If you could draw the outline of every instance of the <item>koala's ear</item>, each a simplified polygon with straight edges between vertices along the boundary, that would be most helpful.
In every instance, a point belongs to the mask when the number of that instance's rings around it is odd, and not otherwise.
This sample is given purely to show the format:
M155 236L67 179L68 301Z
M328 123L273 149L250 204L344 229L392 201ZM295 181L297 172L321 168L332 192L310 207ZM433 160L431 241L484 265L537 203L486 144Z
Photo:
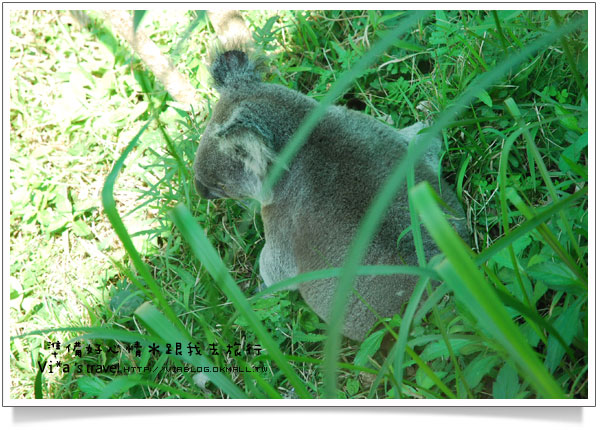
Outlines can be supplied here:
M219 53L211 64L210 71L217 89L225 87L238 87L246 85L250 83L260 81L260 69L261 64L259 60L251 61L246 53L240 50L234 49Z
M216 135L218 137L226 137L232 133L243 131L248 131L257 135L269 145L273 144L273 133L264 121L254 112L243 104L234 109L228 120L217 130Z

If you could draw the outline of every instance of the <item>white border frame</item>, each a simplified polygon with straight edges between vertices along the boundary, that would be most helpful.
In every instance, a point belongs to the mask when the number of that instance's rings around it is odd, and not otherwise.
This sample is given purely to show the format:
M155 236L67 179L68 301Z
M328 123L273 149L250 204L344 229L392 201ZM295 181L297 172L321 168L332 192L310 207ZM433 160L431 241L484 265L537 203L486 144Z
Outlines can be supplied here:
M142 399L131 400L125 399L10 399L9 338L9 322L8 318L9 288L3 288L2 312L3 322L2 362L3 366L3 406L153 406L246 406L250 407L267 406L321 407L326 406L349 407L369 406L388 407L399 406L422 407L442 406L447 407L474 406L482 407L531 406L555 407L560 406L596 406L596 345L595 248L595 212L596 194L595 169L589 169L589 209L588 213L589 231L589 276L590 282L589 295L588 358L589 399L544 399L535 400L497 399L454 400L450 399L383 399L379 400L329 399L300 400L294 399L279 400L275 399L267 400L206 399L190 400L186 399L170 400ZM9 45L9 14L12 9L77 9L79 4L88 10L119 9L140 9L151 5L150 9L176 8L181 9L242 9L265 10L283 6L287 9L348 9L366 5L351 2L329 3L175 3L155 3L141 2L128 4L118 3L2 3L3 92L2 115L3 125L2 166L2 255L2 278L4 286L8 286L9 260L9 241L5 240L9 232L9 210L10 204L8 191L9 167L8 163L9 121ZM490 9L541 10L545 9L564 10L587 10L589 39L588 61L589 111L589 134L588 157L595 167L596 117L596 91L595 87L596 65L595 3L557 3L549 2L527 3L448 3L368 3L366 9L392 9L397 10L441 9L486 10Z

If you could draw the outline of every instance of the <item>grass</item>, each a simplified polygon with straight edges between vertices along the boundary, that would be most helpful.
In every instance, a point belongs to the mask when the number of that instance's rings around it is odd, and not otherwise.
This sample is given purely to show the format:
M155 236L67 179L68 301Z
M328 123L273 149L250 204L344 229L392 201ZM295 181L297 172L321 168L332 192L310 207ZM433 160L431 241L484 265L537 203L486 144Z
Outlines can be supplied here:
M161 86L93 11L87 28L80 28L67 12L10 11L11 105L10 318L11 322L11 398L327 398L587 398L587 32L583 24L575 31L555 32L554 25L577 22L583 12L501 11L493 12L437 11L415 20L381 56L372 50L405 16L395 11L249 11L245 13L258 46L268 54L269 81L300 90L318 100L358 109L398 128L431 118L444 135L443 176L455 186L473 231L471 244L463 244L440 219L434 189L410 182L410 158L399 170L391 195L405 178L415 200L410 212L415 226L421 218L444 254L414 269L366 268L356 270L414 270L424 276L406 308L361 343L337 339L293 291L259 293L258 255L262 246L262 227L256 202L202 201L194 193L189 173L195 149L216 98L205 67L214 35L202 14L150 11L138 22L208 101L189 115L168 97ZM183 366L255 367L257 372L207 372L205 378L182 370ZM377 352L387 330L398 340L387 359ZM201 354L166 354L164 348L179 342L184 351L193 344ZM346 269L307 276L341 276L340 281L349 286L354 275ZM40 371L38 363L55 363L59 358L62 369ZM91 365L119 366L120 371L96 371ZM49 342L62 343L56 358ZM149 352L152 344L161 347L161 353ZM373 229L377 215L364 224ZM444 280L432 285L426 278ZM423 251L416 237L416 253Z

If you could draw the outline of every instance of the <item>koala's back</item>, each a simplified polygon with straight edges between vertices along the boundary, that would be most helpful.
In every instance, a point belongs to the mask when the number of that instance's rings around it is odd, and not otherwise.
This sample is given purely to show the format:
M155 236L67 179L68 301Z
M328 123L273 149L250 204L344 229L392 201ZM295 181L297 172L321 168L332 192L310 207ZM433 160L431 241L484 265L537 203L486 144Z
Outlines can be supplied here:
M318 125L293 162L288 173L281 181L278 201L262 209L268 243L270 229L278 229L278 236L287 239L271 245L279 248L279 252L270 251L279 258L279 267L288 267L291 273L281 273L283 278L297 274L330 267L341 267L361 220L376 194L399 161L406 155L408 142L422 126L418 126L400 131L387 126L368 116L339 107L333 107ZM402 304L408 300L416 281L415 276L396 275L392 276L359 276L356 289L360 298L353 294L346 311L344 335L360 341L378 319L361 298L381 317L388 317L399 311ZM403 185L393 204L387 212L363 262L368 265L418 265L412 235L408 232L399 243L397 238L410 224L407 194ZM337 279L324 279L300 285L300 291L304 299L319 316L328 321ZM437 189L438 177L433 162L421 161L415 169L416 182L427 181ZM442 197L459 217L464 216L461 206L447 184L442 180ZM425 252L428 259L438 252L434 243L422 228ZM458 222L459 234L466 238L467 232L464 223ZM280 264L286 260L295 264ZM439 148L439 140L432 145Z

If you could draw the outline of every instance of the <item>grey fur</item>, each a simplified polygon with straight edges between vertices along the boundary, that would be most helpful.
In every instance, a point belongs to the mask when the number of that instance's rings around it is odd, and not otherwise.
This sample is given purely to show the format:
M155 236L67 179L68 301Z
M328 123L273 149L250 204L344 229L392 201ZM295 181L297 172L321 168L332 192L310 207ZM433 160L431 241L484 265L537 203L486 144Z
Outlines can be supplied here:
M271 161L289 140L304 118L318 104L305 95L282 86L265 83L260 80L253 64L242 51L223 52L213 63L211 70L221 96L199 145L194 164L195 181L198 192L205 198L235 198L252 197L261 201L266 243L260 255L260 273L267 286L304 272L342 266L350 243L366 210L391 170L406 153L408 143L415 137L417 145L422 138L416 135L425 125L419 123L401 130L396 130L366 115L336 105L329 109L268 197L262 195L262 184ZM408 233L397 243L398 236L411 224L405 187L388 211L367 252L363 265L417 265L412 235ZM397 275L393 276L358 276L356 291L381 317L393 316L410 296L416 281L414 276ZM319 316L327 322L336 284L336 279L323 279L298 285L302 297ZM352 295L347 309L343 334L351 339L362 340L378 319L357 296ZM426 181L435 186L438 182L440 140L436 139L421 162L415 168L416 182ZM461 236L467 239L468 233L463 210L451 188L442 180L440 194L455 215L450 220ZM422 230L427 259L438 252L433 240Z

